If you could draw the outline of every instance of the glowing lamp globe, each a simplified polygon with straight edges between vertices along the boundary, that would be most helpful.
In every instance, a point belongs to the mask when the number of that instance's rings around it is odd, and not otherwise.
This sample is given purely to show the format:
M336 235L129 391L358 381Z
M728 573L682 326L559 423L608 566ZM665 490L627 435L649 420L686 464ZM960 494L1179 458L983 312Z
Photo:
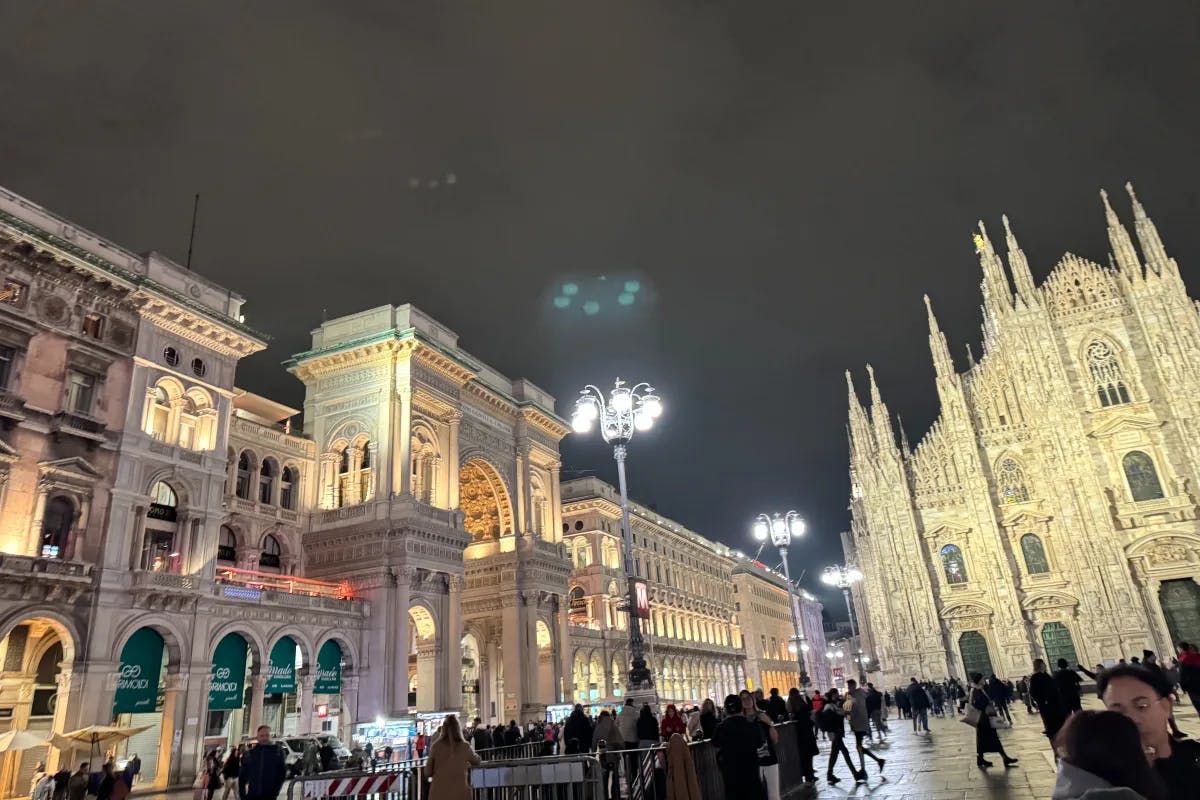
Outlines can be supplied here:
M648 431L653 425L653 419L649 414L639 411L634 418L634 426L637 431Z
M643 397L642 409L654 419L658 418L662 413L662 407L661 402L657 396L651 395Z
M615 390L612 395L611 400L611 405L614 410L620 413L628 412L632 407L632 398L629 390Z
M786 532L787 528L785 522L781 517L777 517L772 520L771 527L772 533L777 536L782 535Z
M792 516L788 522L789 531L793 537L798 537L803 535L806 529L805 523L803 519L797 516Z
M765 541L770 532L770 528L767 522L763 520L758 520L753 527L753 534L756 540Z
M585 434L589 432L591 428L591 420L587 419L582 413L577 412L572 418L572 428L576 433Z

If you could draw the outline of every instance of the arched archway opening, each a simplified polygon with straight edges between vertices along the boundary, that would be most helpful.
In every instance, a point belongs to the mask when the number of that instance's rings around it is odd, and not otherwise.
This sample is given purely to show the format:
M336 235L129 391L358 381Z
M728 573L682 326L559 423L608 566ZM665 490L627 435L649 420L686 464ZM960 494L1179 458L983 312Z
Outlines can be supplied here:
M422 605L416 605L409 608L410 636L411 643L408 667L409 683L408 707L422 711L434 711L436 703L438 680L437 664L440 647L438 640L436 622L429 608Z
M514 532L513 512L507 489L495 468L483 459L470 459L460 469L460 503L464 518L464 526L471 535L472 543L496 541L502 537L512 536Z
M993 668L987 643L983 635L978 631L966 631L959 636L959 647L965 671L965 677L969 677L971 673L977 672L986 677L995 673Z
M558 702L557 690L554 678L556 654L552 632L546 621L538 619L535 624L535 636L537 664L537 676L535 701L549 706Z
M469 721L480 715L480 690L481 686L480 673L480 650L478 641L473 633L466 633L461 640L461 659L462 701L464 718Z
M266 666L266 681L264 689L263 724L269 725L273 731L288 735L311 732L300 730L300 699L298 677L305 666L305 654L294 637L285 635L278 638L269 648Z
M75 656L75 644L72 636L63 624L54 619L38 617L24 620L17 624L0 643L3 657L0 661L0 697L4 697L3 704L11 709L10 727L47 737L53 732L61 733L72 710L67 708L72 677L71 667ZM27 795L35 767L41 761L52 767L58 762L58 749L42 746L23 751L3 754L3 768L0 788L10 796Z
M251 722L248 711L252 666L259 658L249 639L240 632L233 631L225 634L217 641L212 650L205 724L205 747L214 746L222 742L227 746L234 746L248 736Z

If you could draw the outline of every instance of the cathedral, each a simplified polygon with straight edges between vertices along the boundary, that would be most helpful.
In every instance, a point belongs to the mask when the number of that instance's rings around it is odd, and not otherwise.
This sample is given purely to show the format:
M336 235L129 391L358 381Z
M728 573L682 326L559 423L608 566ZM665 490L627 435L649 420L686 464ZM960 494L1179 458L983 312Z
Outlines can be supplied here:
M1152 650L1169 655L1179 640L1200 640L1200 536L1196 495L1200 464L1200 316L1176 265L1130 185L1137 246L1102 191L1111 254L1107 267L1068 253L1039 287L1005 217L1006 260L997 253L982 223L974 239L983 274L983 351L959 373L927 296L929 335L940 412L923 439L911 449L903 431L895 429L870 367L869 407L862 406L848 372L851 530L842 535L845 554L865 575L855 599L864 650L875 656L887 686L912 677L964 676L973 671L1012 678L1030 673L1034 657L1093 665Z

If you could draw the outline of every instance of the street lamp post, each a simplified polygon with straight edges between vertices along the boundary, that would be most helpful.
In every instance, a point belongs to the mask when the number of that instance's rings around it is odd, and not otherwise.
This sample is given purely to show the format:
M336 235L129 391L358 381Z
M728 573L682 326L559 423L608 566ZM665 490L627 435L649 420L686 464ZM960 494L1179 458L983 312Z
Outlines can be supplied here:
M854 565L832 565L825 569L821 577L822 583L842 589L848 613L852 637L858 640L858 651L855 658L857 665L860 684L865 684L865 672L862 660L862 648L856 624L851 601L850 586L862 580L863 575Z
M758 541L765 542L769 536L772 542L778 549L783 562L784 574L788 587L788 600L794 635L791 650L795 653L800 671L800 686L807 686L809 682L803 653L809 649L802 632L793 595L793 588L788 560L788 551L793 536L798 538L805 532L805 523L798 513L793 510L782 514L776 512L773 517L763 514L758 515L753 526L753 534Z
M639 383L631 388L618 378L607 399L601 390L589 384L580 393L572 419L573 431L582 434L590 432L593 422L599 421L600 433L605 442L612 445L618 472L627 583L627 598L629 618L629 641L631 665L628 675L627 696L639 693L656 705L653 677L644 657L644 642L639 621L636 584L637 580L629 515L625 466L627 446L635 431L648 431L662 412L661 400L648 383Z

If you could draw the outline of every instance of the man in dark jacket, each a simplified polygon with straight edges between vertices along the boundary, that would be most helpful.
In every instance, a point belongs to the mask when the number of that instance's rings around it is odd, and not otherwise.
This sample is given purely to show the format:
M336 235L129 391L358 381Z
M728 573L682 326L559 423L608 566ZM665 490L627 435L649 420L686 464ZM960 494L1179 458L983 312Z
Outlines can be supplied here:
M576 704L565 724L563 735L564 750L566 754L575 754L587 752L592 740L592 724L585 713L581 704Z
M766 702L766 712L774 723L788 720L788 712L786 703L780 695L778 688L771 688L770 695Z
M494 747L491 732L487 727L482 724L482 720L476 716L474 729L472 735L472 743L473 747L476 752Z
M286 778L286 766L283 753L278 745L272 741L270 726L260 725L256 732L256 745L245 754L241 764L238 783L241 800L276 800Z
M906 691L913 723L913 731L917 733L919 724L925 733L929 733L928 718L928 713L931 703L925 688L919 684L916 678L912 677Z
M1081 710L1081 695L1080 688L1081 680L1074 670L1069 669L1067 659L1060 657L1057 661L1057 668L1053 677L1066 714Z
M738 695L729 695L725 701L726 718L718 724L712 738L712 743L717 749L717 760L722 774L726 797L736 797L745 800L767 800L767 794L760 776L758 754L759 748L765 746L759 726L743 715L742 703Z
M1065 721L1067 713L1059 693L1058 687L1055 681L1046 670L1046 663L1041 659L1033 660L1034 673L1029 680L1029 694L1043 721L1045 734L1052 742Z

